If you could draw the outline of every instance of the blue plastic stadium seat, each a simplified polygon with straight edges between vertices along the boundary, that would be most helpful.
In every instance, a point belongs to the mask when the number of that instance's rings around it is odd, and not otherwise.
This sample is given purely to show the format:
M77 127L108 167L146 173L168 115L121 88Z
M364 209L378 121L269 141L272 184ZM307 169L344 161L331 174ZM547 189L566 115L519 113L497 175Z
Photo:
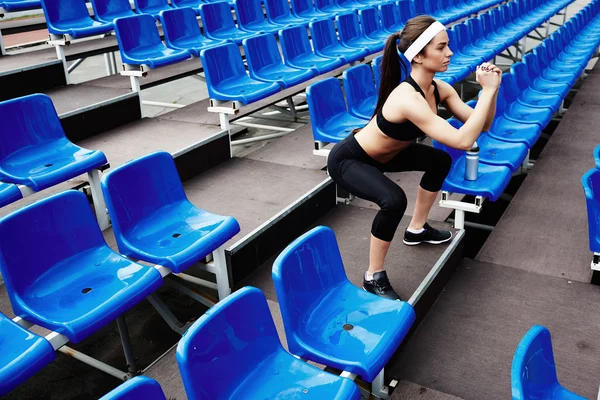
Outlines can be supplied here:
M314 0L314 5L316 10L323 13L333 16L337 15L337 13L343 13L349 11L344 7L342 7L336 4L335 0Z
M201 4L205 1L199 0L171 0L171 4L176 8L192 8L198 15L199 13L199 8Z
M343 81L349 113L361 119L369 120L371 119L376 106L378 95L373 76L373 72L370 66L366 64L361 64L348 69L343 74Z
M378 56L372 61L371 65L373 72L376 90L379 92L381 75L381 68L382 56Z
M315 76L313 69L300 69L289 67L283 63L275 37L269 34L265 34L259 36L246 39L243 42L243 46L249 71L250 77L260 81L271 82L277 82L282 88L288 88L306 81Z
M315 141L327 143L336 143L342 140L350 134L354 129L363 127L367 124L367 120L351 115L347 110L340 84L337 78L331 77L312 84L307 88L306 93L313 135Z
M528 153L528 148L524 143L512 142L506 142L495 138L491 136L486 132L482 132L476 141L479 148L479 161L484 164L504 166L508 167L512 172L516 172L522 165ZM463 126L463 123L451 117L448 122L457 129ZM449 151L448 147L438 142L434 142L434 147Z
M360 19L360 23L363 33L365 37L372 41L376 41L381 42L384 46L390 34L384 30L380 23L379 18L379 13L377 8L373 7L369 7L358 11L358 14Z
M258 34L253 32L243 31L236 26L228 3L219 1L214 3L204 4L200 5L200 14L205 35L210 38L216 40L225 40L232 41L240 46L243 39Z
M323 57L314 53L306 30L302 25L297 27L289 28L279 31L279 37L285 64L291 67L304 69L305 68L312 69L315 73L320 75L340 67L346 62L345 59L337 57L338 58Z
M108 33L112 31L113 27L112 23L99 22L92 19L86 6L85 0L41 0L49 34L60 35L69 35L75 39Z
M379 5L378 4L378 8L381 20L382 29L389 35L394 34L402 30L404 25L401 21L400 8L394 3L387 3Z
M326 13L316 10L312 0L291 0L291 8L292 14L300 18L307 20L315 20L330 17L330 14Z
M309 25L315 53L324 57L341 58L347 63L357 61L363 58L368 54L368 49L350 48L342 46L338 40L333 21L328 19L324 20L312 21Z
M600 169L600 144L595 147L593 152L595 163L597 169Z
M146 65L151 68L157 68L186 60L190 58L190 53L186 50L177 50L166 47L161 40L155 20L153 16L146 14L131 17L115 19L115 30L123 64L136 65Z
M557 85L553 83L544 84L538 80L530 81L530 76L527 67L524 63L520 62L512 65L510 70L512 77L513 87L518 90L518 94L517 101L523 104L536 108L549 108L553 113L557 111L564 97L569 91L569 85Z
M238 47L233 43L202 50L200 55L204 69L209 95L212 99L230 101L238 101L244 104L248 104L270 96L280 91L280 85L274 82L270 83L258 81L249 77L246 72Z
M4 396L10 391L31 377L55 359L55 352L51 344L44 338L20 326L4 315L0 313L0 352L0 396Z
M25 185L37 192L97 168L107 163L106 156L100 151L84 149L74 144L67 139L51 99L45 94L35 94L6 101L0 103L0 113L3 119L0 129L0 180L4 182Z
M207 38L202 34L196 16L196 12L190 8L180 8L171 10L163 11L160 14L160 19L163 29L166 45L170 48L178 50L186 50L195 57L199 57L200 51L204 49L227 43L225 40L215 40Z
M400 22L403 26L410 19L416 16L416 14L411 2L407 0L399 0L394 3L397 5L400 12Z
M555 400L583 400L584 398L562 387L558 381L550 333L547 328L535 324L524 336L516 349L513 359L511 372L512 400L532 400L536 399Z
M22 194L17 185L5 183L0 181L0 207L3 207L22 198Z
M415 311L408 303L379 297L353 285L346 276L334 232L329 228L321 226L313 229L292 242L277 258L273 265L272 275L284 323L289 350L292 354L335 368L355 373L368 382L372 382L399 346L415 320Z
M244 287L221 301L206 312L183 336L178 345L176 355L188 400L262 399L351 400L360 400L360 393L356 385L350 380L321 370L305 362L294 357L283 349L264 295L260 290L252 287Z
M4 255L0 260L0 268L15 315L39 325L67 336L71 342L77 343L115 319L156 290L162 283L161 274L154 268L134 263L110 249L104 239L84 193L72 190L49 197L20 209L0 220L0 252ZM35 251L30 250L35 243Z
M127 17L137 15L132 9L128 0L91 0L94 16L97 21L108 23L112 23L117 18Z
M590 251L597 253L600 253L600 176L600 170L596 168L590 170L583 175L582 182L586 200L588 220L589 244Z
M122 384L107 394L100 398L100 400L166 400L163 390L158 382L150 378L143 376L136 376Z
M156 18L158 18L160 12L166 10L172 9L171 5L169 4L168 0L134 0L135 7L137 12L154 16Z
M451 155L453 161L451 169L442 186L442 190L451 192L476 196L480 196L488 198L492 201L496 201L504 191L511 179L512 173L508 167L501 165L491 165L480 162L478 168L478 176L476 180L470 181L465 179L465 167L466 159L464 151L442 146L434 141L434 146L442 148Z
M526 100L520 99L520 89L516 82L514 74L506 73L502 77L502 84L504 87L504 97L505 101L504 110L504 116L508 119L516 122L533 123L538 124L542 129L551 121L554 110L547 107L539 107L530 103L525 103Z
M234 0L233 3L237 22L240 29L249 32L262 34L263 33L273 33L278 31L281 27L281 25L273 23L265 19L263 8L261 0Z
M359 24L357 14L353 12L340 14L335 18L338 29L339 38L342 46L352 49L365 49L368 54L371 54L383 50L384 45L384 41L366 38Z
M120 253L132 258L168 267L178 274L210 254L238 233L240 229L238 223L233 217L217 215L196 207L187 199L172 156L165 152L156 152L137 159L112 170L103 177L101 184L113 226L113 230Z
M305 18L293 15L291 12L289 2L288 0L265 0L264 2L267 19L272 23L282 26L292 27L299 25L305 25L309 23L312 18Z
M0 9L3 9L8 12L14 12L23 11L42 8L40 0L2 0L0 3Z

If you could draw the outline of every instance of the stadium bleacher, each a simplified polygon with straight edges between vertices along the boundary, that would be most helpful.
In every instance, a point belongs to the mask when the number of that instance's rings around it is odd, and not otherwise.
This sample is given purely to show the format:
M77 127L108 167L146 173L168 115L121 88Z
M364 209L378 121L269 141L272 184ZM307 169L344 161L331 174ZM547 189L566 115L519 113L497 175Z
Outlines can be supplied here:
M7 400L48 398L155 399L282 398L347 399L376 398L397 400L428 392L436 398L589 398L597 394L598 349L595 333L600 322L593 312L596 296L586 245L593 252L592 269L600 270L598 235L598 171L600 148L595 132L600 77L590 64L600 47L600 0L406 0L377 2L370 0L305 0L161 1L78 0L0 1L0 15L42 8L51 44L22 49L9 48L0 58L0 83L14 82L0 97L0 347L0 389ZM388 36L418 14L430 14L447 26L454 57L448 71L435 77L455 86L473 108L478 100L472 74L482 61L505 60L494 122L479 138L479 179L465 181L465 152L429 140L425 143L449 151L454 163L430 218L434 226L452 229L455 236L447 247L392 247L388 256L391 282L405 301L382 299L360 289L368 259L369 225L377 209L339 189L325 171L327 148L371 120L381 80L381 52ZM208 98L153 117L145 117L147 89L190 76ZM91 57L105 57L107 77L71 84L70 73ZM406 190L410 205L415 203L418 173L388 174ZM472 222L476 216L511 200L496 227ZM478 230L492 231L475 260L464 258ZM548 330L556 337L556 368ZM122 66L120 73L111 54L118 49ZM459 130L463 123L450 117L447 121Z

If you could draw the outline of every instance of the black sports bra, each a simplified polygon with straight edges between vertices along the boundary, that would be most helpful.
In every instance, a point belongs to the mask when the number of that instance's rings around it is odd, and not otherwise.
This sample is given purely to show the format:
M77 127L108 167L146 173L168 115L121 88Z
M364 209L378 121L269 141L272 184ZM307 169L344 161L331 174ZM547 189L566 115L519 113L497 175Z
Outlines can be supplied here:
M426 135L419 128L410 121L399 123L394 123L387 120L385 118L380 110L377 115L377 120L376 120L378 128L386 135L394 139L402 141L410 141ZM425 99L426 97L423 91L410 75L409 75L405 81L413 86L413 88L421 94ZM437 85L435 81L433 81L435 101L436 101L436 114L440 101L440 97Z

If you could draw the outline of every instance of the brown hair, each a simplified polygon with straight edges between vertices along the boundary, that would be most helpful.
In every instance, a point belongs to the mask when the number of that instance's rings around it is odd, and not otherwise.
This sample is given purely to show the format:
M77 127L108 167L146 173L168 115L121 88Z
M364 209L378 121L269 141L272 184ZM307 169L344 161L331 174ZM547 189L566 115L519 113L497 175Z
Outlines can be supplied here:
M417 38L424 33L427 28L436 21L433 17L426 15L420 15L408 20L403 30L391 35L386 42L381 64L381 75L378 99L376 107L373 116L376 116L382 109L385 102L394 89L398 86L402 77L406 77L408 70L406 63L406 59L399 57L398 52L404 53Z

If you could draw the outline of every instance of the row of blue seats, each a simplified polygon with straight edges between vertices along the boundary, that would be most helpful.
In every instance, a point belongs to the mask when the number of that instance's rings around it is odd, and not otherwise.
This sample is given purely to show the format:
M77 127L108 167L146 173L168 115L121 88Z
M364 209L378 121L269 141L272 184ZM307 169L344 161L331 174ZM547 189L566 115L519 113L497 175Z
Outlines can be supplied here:
M444 183L443 190L486 197L496 200L509 182L512 173L518 169L531 149L573 85L579 77L596 49L600 35L592 33L597 28L600 3L594 0L565 25L555 32L531 53L526 55L522 61L511 66L510 73L505 73L499 90L495 119L489 131L482 133L478 142L480 149L480 175L477 181L465 181L464 176L464 151L455 150L434 142L435 147L443 148L451 154L454 161L452 170ZM339 82L334 78L327 79L312 85L307 89L307 98L315 142L335 143L347 136L353 129L364 126L371 117L376 103L378 89L372 72L378 71L377 58L373 64L374 71L365 64L348 69L343 76L347 106ZM457 128L463 126L458 120L450 119L450 123ZM468 102L473 108L476 102Z
M476 66L487 60L490 60L527 35L533 30L548 20L559 11L570 4L573 0L558 0L551 2L545 2L541 0L515 0L479 16L479 17L454 26L448 30L448 37L453 46L453 53L452 62L447 71L436 74L437 78L451 84L458 82L464 79L475 70Z
M0 3L0 14L3 14L5 12L14 12L31 10L36 9L41 9L41 4L40 0L2 0Z
M288 246L274 262L272 274L282 315L290 354L284 350L280 342L264 295L258 288L244 287L208 310L183 336L178 345L176 356L186 393L190 400L230 398L234 392L245 398L361 399L360 392L351 380L328 373L306 363L297 357L356 374L368 382L374 381L403 340L415 320L415 311L408 303L381 298L356 287L347 279L335 236L331 228L317 227L303 235ZM153 389L156 394L143 399L164 399L160 386L147 378L138 378L136 383L129 381L100 400L125 400L138 399L141 384Z
M280 90L300 83L347 63L356 61L381 50L390 33L401 27L404 16L412 16L409 9L402 15L395 13L410 2L405 1L364 8L355 13L344 13L336 16L337 32L333 21L329 18L318 20L298 20L290 14L286 0L265 0L268 20L264 19L260 0L235 0L235 8L238 19L238 27L234 21L228 5L224 3L202 5L199 10L203 22L204 36L201 32L194 10L185 8L161 12L159 17L164 31L165 45L161 40L158 28L152 17L147 15L115 19L115 30L124 64L135 66L143 65L155 68L186 60L193 56L200 56L204 67L210 97L217 100L238 101L247 104L275 94ZM243 44L250 76L246 73L241 54L231 42ZM304 25L292 26L298 21L308 23L313 43L312 47ZM278 30L283 56L283 61L275 39L270 33ZM269 18L269 10L283 10Z
M67 139L56 111L49 96L36 94L21 98L0 102L0 114L3 122L0 126L0 208L24 197L18 185L23 185L35 192L40 191L106 165L108 160L101 151L88 150L75 145Z
M155 291L163 282L162 276L171 272L180 273L216 251L240 231L236 219L210 213L191 204L186 197L173 158L166 152L156 152L114 169L102 177L102 186L120 255L110 249L104 239L84 194L77 191L63 192L19 209L0 220L0 270L15 315L27 321L66 336L72 343L78 343L119 316ZM39 357L37 350L0 353L0 394L13 388L46 363L50 356ZM23 340L23 335L10 335L12 324L10 329L0 328L1 347L20 349L29 346L47 351L49 346L30 335ZM222 264L215 273L221 299L230 293L227 266ZM131 261L140 260L160 266L161 270Z

